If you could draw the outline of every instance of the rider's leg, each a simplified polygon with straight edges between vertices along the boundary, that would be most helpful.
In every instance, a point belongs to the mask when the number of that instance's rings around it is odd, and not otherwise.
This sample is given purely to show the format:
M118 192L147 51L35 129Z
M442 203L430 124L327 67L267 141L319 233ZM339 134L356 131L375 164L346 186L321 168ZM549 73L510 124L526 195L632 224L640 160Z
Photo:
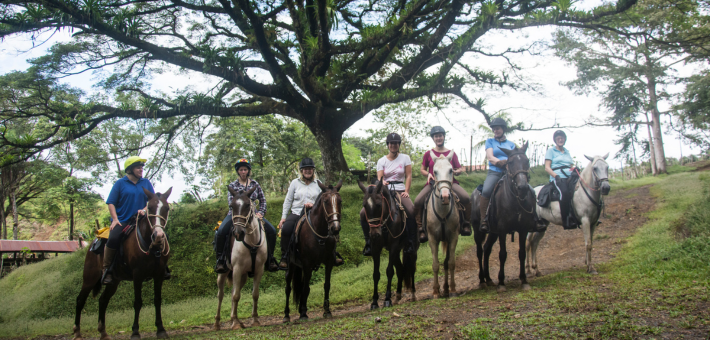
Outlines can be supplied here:
M278 266L273 256L275 248L276 238L276 230L274 226L264 217L262 220L266 236L267 246L267 270L273 272L278 270Z
M464 220L460 225L460 234L463 236L470 236L472 233L470 224L471 214L470 201L470 197L466 190L462 188L459 184L453 184L452 189L458 197L461 203L464 208Z
M291 239L295 225L300 217L300 216L293 214L287 215L287 217L282 226L281 233L281 243L282 256L281 260L279 264L279 269L284 270L288 268L287 258L288 250Z
M556 178L554 182L556 186L560 193L560 199L559 203L560 207L561 217L564 229L576 229L578 225L574 217L570 217L571 199L572 196L568 187L568 183L567 179Z
M226 273L230 270L227 265L228 257L230 256L228 246L229 242L230 233L233 227L232 216L228 214L222 222L220 226L215 235L215 246L216 258L215 273Z
M420 242L423 243L427 241L428 237L427 232L423 229L423 225L422 216L424 210L424 206L427 196L431 193L432 187L431 185L425 185L417 196L414 202L414 213L418 231L419 235Z
M370 230L369 223L368 223L364 208L362 208L360 212L360 222L363 233L363 234L365 241L365 245L363 251L363 256L370 256L372 255L371 251Z
M103 266L104 274L102 283L105 285L113 284L113 279L111 271L109 270L115 258L117 250L120 245L120 239L122 231L125 226L117 225L110 231L109 237L105 246L103 256Z
M405 223L406 233L408 236L416 234L416 225L414 213L415 209L411 197L401 197L401 201L407 216ZM411 237L407 237L408 241L404 249L405 252L412 252L415 248L414 239Z
M481 223L480 230L483 232L488 232L489 230L487 214L488 210L489 203L492 195L496 184L502 176L503 174L502 172L498 172L491 170L489 170L486 178L483 185L481 196L480 210L481 218Z

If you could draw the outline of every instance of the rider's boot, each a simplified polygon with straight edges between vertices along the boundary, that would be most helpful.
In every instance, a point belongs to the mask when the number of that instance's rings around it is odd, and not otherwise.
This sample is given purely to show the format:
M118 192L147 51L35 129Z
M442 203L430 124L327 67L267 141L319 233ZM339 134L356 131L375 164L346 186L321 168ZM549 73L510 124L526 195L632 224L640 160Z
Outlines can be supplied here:
M116 254L117 250L105 246L103 256L103 268L104 272L102 282L103 285L109 285L113 284L113 279L112 274L109 270L112 264Z
M282 256L279 264L278 265L278 269L281 270L287 270L288 268L288 254L287 249L282 248Z
M172 278L171 273L167 265L165 266L165 270L163 278L164 280L168 280Z
M340 266L344 264L344 261L341 255L336 251L334 251L334 258L335 256L334 266Z
M472 233L470 221L470 209L464 210L466 211L461 212L460 217L463 221L460 225L460 235L463 236L470 236Z
M267 249L267 267L266 269L270 272L274 272L278 271L278 265L273 255L274 255L275 246L276 240L276 233L266 233Z
M428 240L428 236L426 230L424 230L423 225L422 216L422 212L416 212L415 214L415 218L418 230L419 238L420 243L426 243Z
M217 261L216 259L215 272L219 274L230 272L226 262L226 257L224 253L224 249L226 241L226 237L218 234L216 237L215 245L216 255Z
M487 215L488 208L490 200L491 199L481 196L480 199L480 216L481 214L480 231L486 233L490 231L489 229Z

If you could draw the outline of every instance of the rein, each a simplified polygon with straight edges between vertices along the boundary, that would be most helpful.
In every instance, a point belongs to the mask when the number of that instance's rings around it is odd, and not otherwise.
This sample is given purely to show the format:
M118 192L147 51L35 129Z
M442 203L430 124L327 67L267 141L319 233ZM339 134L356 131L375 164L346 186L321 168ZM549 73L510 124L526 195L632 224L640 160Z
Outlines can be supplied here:
M506 186L511 193L516 199L519 206L525 213L532 214L535 207L534 204L530 209L530 211L526 210L524 206L520 202L525 200L526 196L521 199L519 196L519 193L513 192L512 185L506 182ZM511 174L509 170L508 163L506 163L506 174L510 179L510 183L514 184L515 177L519 174L525 174L528 180L530 178L529 174L529 170L522 169L515 172ZM515 156L520 156L520 154L512 155L508 158Z
M392 216L392 210L389 202L384 194L380 194L383 200L389 208L389 213L387 217L383 221L384 215L385 217L384 210L384 204L383 204L381 217L372 219L367 216L367 209L365 209L365 215L367 219L368 225L372 228L376 228L384 226L387 227L387 222L391 220L394 221L394 219ZM404 232L407 225L403 223L402 231L396 236L391 232L391 228L387 228L388 232L392 238L396 239L400 237ZM375 224L371 222L380 222L379 224ZM370 185L371 187L376 185Z
M333 212L329 214L323 202L318 203L322 206L323 210L326 215L326 221L329 225L332 222L338 222L339 220L338 216L336 194L331 194L331 200L333 207ZM309 226L312 232L318 237L322 239L326 239L330 237L330 235L323 236L316 232L316 231L312 224L310 216L313 209L310 209L306 215L306 221ZM330 218L331 216L335 216L331 222ZM327 228L330 230L330 227Z
M576 167L574 170L578 175L582 184L581 186L585 194L590 201L596 206L598 215L600 217L603 204L603 200L600 195L599 203L593 199L586 189L588 188L593 191L601 191L601 182L609 180L607 179L599 179L594 170L594 165L596 162L592 164L592 176L594 180L597 187L596 189L592 188L584 181L583 177Z
M168 213L166 218L156 214L148 214L148 204L146 204L145 213L146 214L142 217L146 217L152 232L156 227L160 227L166 229L170 211L168 208ZM140 232L139 223L138 225L141 215L137 213L136 218L136 238L140 251L147 255L149 254L150 248L150 244L147 251L143 249L142 244L144 241ZM159 254L163 256L169 255L170 249L168 242L167 237ZM164 221L164 225L159 224L153 225L150 220L150 217L156 217ZM154 241L153 237L151 232L151 241Z

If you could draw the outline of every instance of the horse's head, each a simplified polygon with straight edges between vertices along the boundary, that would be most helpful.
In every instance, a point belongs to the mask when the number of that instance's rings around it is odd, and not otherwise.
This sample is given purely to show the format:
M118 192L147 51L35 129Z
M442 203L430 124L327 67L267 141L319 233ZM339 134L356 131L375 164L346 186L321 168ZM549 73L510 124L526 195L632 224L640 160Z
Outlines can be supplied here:
M434 162L433 172L436 179L436 182L434 190L438 191L444 205L449 204L451 193L451 188L453 184L454 175L453 172L453 166L450 164L454 153L450 152L448 156L441 155L437 158L431 150L430 155Z
M151 237L151 248L162 248L166 240L165 230L167 225L170 209L167 200L172 191L172 187L162 194L160 193L154 194L143 187L143 190L148 199L146 217L148 223L152 230Z
M380 180L375 185L365 186L362 182L358 181L358 185L364 194L363 202L363 206L368 223L370 227L370 233L374 236L380 236L382 233L382 226L386 221L388 217L385 214L385 199L384 197L386 188Z
M609 157L609 152L603 156L598 156L592 157L586 156L584 157L591 161L590 165L592 168L592 172L594 183L593 185L600 190L602 195L607 195L610 191L610 185L608 181L608 169L609 167L605 160Z
M339 191L342 185L342 180L340 180L336 186L329 185L327 186L320 182L318 184L322 191L322 192L319 198L326 220L328 224L328 236L338 236L341 228L340 220L342 205L342 200ZM314 209L318 208L314 203Z
M528 159L525 153L529 144L526 142L521 149L516 147L513 150L501 149L508 157L506 167L508 176L513 182L517 190L517 195L520 197L524 197L527 193L529 189L529 183L528 185L530 164Z
M232 210L232 221L235 228L235 236L238 241L242 241L245 236L247 225L250 225L254 213L252 209L252 202L250 198L252 194L256 189L257 187L255 186L248 190L235 190L228 186L228 191L233 195L232 199L229 203Z

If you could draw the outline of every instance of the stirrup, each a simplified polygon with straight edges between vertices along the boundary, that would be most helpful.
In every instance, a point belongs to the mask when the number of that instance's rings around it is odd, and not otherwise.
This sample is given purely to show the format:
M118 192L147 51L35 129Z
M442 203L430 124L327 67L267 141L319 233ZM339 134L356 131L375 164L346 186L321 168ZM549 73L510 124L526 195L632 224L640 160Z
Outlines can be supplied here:
M101 280L102 281L102 285L110 285L114 283L113 276L112 278L112 273L105 269Z
M460 228L460 235L463 236L471 236L472 232L471 225L468 223L464 223ZM466 230L467 229L469 230Z
M340 266L344 264L344 260L340 255L339 253L335 252L334 256L335 256L334 266Z
M490 231L490 229L487 223L482 222L480 226L480 231L485 233L489 233Z
M215 266L215 269L214 269L216 273L221 274L228 273L229 271L229 269L227 265L226 266L226 261L221 261L218 259Z
M419 236L419 239L420 243L426 243L428 240L428 235L426 231L421 228L420 228L418 232Z

